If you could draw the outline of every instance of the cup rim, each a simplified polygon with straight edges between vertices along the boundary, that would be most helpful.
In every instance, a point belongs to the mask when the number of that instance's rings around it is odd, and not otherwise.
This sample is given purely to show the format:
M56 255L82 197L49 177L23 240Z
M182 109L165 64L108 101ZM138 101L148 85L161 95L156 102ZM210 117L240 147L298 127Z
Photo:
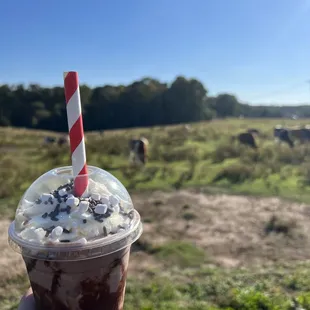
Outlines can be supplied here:
M55 245L44 245L32 243L18 236L15 231L15 219L10 225L8 231L8 237L10 246L17 252L23 256L47 260L80 260L93 258L95 257L107 255L120 250L133 243L141 236L143 230L140 215L136 210L133 210L133 223L132 228L112 235L88 241L88 243L84 245L81 244L59 243ZM115 243L115 247L111 246ZM110 245L110 249L106 249L109 247Z

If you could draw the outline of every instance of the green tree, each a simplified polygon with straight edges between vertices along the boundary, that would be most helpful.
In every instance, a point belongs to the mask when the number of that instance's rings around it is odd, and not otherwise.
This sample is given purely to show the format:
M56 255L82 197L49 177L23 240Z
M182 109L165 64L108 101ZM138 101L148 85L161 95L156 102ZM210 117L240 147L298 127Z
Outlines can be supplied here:
M240 111L239 107L240 105L236 97L232 95L228 94L221 94L216 97L215 101L214 108L218 117L238 116L238 111Z

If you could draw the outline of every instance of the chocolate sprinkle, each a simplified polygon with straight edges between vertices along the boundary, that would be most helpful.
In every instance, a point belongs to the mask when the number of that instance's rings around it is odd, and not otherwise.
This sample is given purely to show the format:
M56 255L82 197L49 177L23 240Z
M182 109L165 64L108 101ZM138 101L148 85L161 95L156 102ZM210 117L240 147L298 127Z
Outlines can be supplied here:
M43 214L42 217L42 218L46 219L44 218L47 218L48 214L47 212Z
M83 223L86 224L87 222L87 220L85 219L83 219Z
M63 229L63 233L70 233L71 231L64 228Z
M55 217L51 217L51 220L54 221L59 221L59 219Z
M56 226L52 226L50 227L46 229L45 228L46 233L45 237L48 237L49 235L55 227Z
M103 218L106 216L102 214L96 214L95 212L94 217L94 219L99 222L102 223L103 222Z
M113 212L112 210L112 213L109 209L105 214L102 215L103 218L107 218L110 217Z
M60 210L60 206L58 203L53 212L54 217L55 216L57 216L59 214Z
M70 214L71 210L71 207L69 206L68 205L66 210L67 214Z
M57 188L57 192L58 191L67 187L67 184L65 184L60 186Z
M71 241L69 240L65 240L67 239L63 240L60 240L60 242L67 243Z

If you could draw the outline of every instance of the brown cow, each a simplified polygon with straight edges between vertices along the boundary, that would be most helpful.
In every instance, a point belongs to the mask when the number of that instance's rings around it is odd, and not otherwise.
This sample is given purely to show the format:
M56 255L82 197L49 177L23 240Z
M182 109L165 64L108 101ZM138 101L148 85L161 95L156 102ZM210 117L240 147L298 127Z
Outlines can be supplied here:
M141 164L145 165L147 158L148 145L149 143L147 139L143 137L139 138L141 139L133 139L129 141L130 156L129 158L130 162Z
M255 139L252 133L246 132L245 132L232 137L232 140L236 140L236 139L242 144L247 145L253 148L253 149L257 149L257 145L256 144Z
M290 129L289 132L292 138L299 141L299 142L303 144L303 143L308 142L310 141L310 130L307 128L293 128L295 129Z
M69 145L69 135L65 135L61 137L60 136L57 142L58 146L60 146L60 147L64 145Z
M288 143L292 148L294 145L294 141L298 141L302 144L306 142L310 142L310 129L306 127L302 128L302 127L297 126L290 128L285 128L281 126L276 126L274 129L274 136L277 140L282 141Z
M247 130L247 132L255 135L260 135L260 131L259 130L254 128L251 128Z
M46 145L52 145L56 142L56 138L55 137L48 136L44 137L44 139L43 144Z

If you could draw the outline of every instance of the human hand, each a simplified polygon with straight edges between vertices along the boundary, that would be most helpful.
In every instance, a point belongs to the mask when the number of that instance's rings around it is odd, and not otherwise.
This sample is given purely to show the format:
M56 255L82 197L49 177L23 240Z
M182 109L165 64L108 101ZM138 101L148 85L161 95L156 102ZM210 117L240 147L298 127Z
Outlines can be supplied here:
M33 294L31 287L21 299L18 309L19 310L35 310L35 301L33 295Z

